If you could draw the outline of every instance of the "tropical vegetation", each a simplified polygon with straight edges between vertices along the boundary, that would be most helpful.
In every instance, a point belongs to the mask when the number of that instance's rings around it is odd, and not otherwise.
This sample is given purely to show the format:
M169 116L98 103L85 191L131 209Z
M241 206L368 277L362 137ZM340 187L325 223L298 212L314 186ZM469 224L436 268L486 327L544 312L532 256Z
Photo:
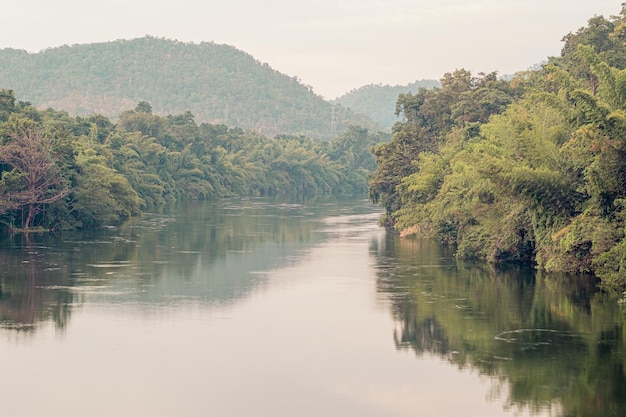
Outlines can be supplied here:
M626 289L626 7L620 15L609 18L598 16L590 19L587 26L565 36L561 56L551 58L540 70L522 72L505 81L493 73L476 75L462 69L443 75L440 88L399 95L395 109L403 119L394 126L392 141L377 146L374 151L378 165L370 184L370 198L385 208L384 222L400 231L403 236L415 235L436 238L442 243L455 245L457 258L485 261L496 264L516 262L532 264L543 270L577 273L596 273L606 287Z
M140 102L134 109L123 112L116 124L105 116L97 114L86 117L72 117L65 112L52 110L39 111L28 102L18 101L11 90L0 90L0 221L6 230L54 230L100 227L119 223L147 208L182 199L207 199L226 196L268 196L285 195L305 197L343 193L366 193L369 174L376 166L369 150L374 144L388 139L382 134L372 134L367 129L353 126L331 141L315 141L304 136L284 135L269 138L254 132L218 124L196 123L191 111L164 117L153 114L150 103Z

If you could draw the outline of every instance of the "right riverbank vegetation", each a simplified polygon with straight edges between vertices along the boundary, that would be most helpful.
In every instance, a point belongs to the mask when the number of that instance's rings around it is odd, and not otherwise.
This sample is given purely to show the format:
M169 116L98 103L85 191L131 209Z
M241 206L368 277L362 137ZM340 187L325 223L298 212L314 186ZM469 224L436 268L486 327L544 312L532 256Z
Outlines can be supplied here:
M407 236L414 235L435 238L443 243L456 245L456 257L499 264L515 262L535 265L543 270L596 274L607 288L626 289L626 241L624 232L626 213L626 8L619 15L609 18L597 16L588 21L588 25L565 37L561 56L550 58L540 70L519 73L509 80L498 79L495 73L474 75L462 69L444 75L441 88L400 95L395 109L404 119L395 125L392 140L375 148L377 167L370 184L370 197L386 209L384 222Z
M7 232L25 232L88 228L117 224L146 209L172 201L242 195L265 196L288 195L301 197L348 193L366 193L386 210L383 222L406 236L434 238L443 244L455 245L457 258L500 264L514 263L531 264L542 270L597 274L605 287L626 291L626 8L617 16L591 18L587 26L565 36L561 56L551 58L540 68L501 78L496 73L474 74L462 68L444 75L438 87L399 95L395 110L400 119L393 128L391 137L353 125L330 141L315 140L303 135L278 135L272 138L223 124L197 123L191 111L165 116L153 114L151 104L141 100L134 110L123 111L115 121L104 115L72 116L63 111L37 109L32 103L19 101L11 89L0 89L0 223Z

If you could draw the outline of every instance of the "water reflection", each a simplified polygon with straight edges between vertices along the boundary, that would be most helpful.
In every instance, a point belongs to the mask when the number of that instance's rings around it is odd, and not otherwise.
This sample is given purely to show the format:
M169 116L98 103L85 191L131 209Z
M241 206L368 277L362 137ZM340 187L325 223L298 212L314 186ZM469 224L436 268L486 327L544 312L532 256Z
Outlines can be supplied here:
M372 251L378 262L377 285L381 297L391 300L393 317L397 324L394 339L397 349L414 351L418 355L436 355L458 367L478 370L481 374L498 377L501 383L494 388L494 393L508 391L507 408L529 408L537 413L549 411L565 416L603 416L626 415L626 380L624 375L625 345L624 313L613 297L597 291L593 278L542 274L527 270L498 270L454 262L449 252L427 241L403 240L391 235L385 241L372 244Z
M81 297L75 297L73 293L65 291L48 291L44 288L50 285L68 285L70 280L66 265L55 256L51 255L51 245L55 244L48 239L40 236L35 239L28 240L21 236L14 236L5 243L8 248L0 251L0 268L2 272L0 280L0 326L6 327L20 331L32 331L38 322L51 320L55 322L58 328L63 329L67 324L71 315L71 306Z
M194 303L230 304L264 287L268 271L293 263L305 249L322 241L326 236L319 231L324 217L347 209L345 203L336 199L312 205L262 199L236 200L213 202L192 202L155 213L148 213L119 227L95 231L64 233L56 235L9 236L0 242L0 327L34 332L38 323L53 321L58 329L65 329L73 310L81 307L87 296L91 303L141 305L147 309L156 309L162 306L173 308ZM360 200L357 206L368 206Z
M427 241L403 240L376 227L377 209L363 201L328 200L309 204L250 199L191 204L148 214L119 227L92 232L5 238L0 244L0 326L4 327L0 343L6 361L0 362L5 400L2 406L7 415L119 415L119 410L129 410L126 415L284 415L435 416L527 414L562 416L599 416L626 415L626 380L624 376L624 313L612 297L597 291L594 280L516 270L499 271L455 262L449 251ZM23 336L30 338L23 345L10 340ZM69 396L75 411L67 412Z

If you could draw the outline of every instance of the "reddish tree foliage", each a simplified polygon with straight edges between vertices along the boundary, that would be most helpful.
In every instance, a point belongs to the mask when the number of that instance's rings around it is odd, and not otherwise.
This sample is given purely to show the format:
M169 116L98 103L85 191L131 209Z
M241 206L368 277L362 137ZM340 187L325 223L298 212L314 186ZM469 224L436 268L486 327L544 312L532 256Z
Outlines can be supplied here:
M41 129L31 128L23 128L18 131L9 133L9 141L0 147L0 160L13 168L12 171L3 173L0 185L0 211L15 209L22 211L22 229L26 231L33 227L36 215L43 209L44 205L52 203L66 196L70 190L60 173L55 161L52 142Z

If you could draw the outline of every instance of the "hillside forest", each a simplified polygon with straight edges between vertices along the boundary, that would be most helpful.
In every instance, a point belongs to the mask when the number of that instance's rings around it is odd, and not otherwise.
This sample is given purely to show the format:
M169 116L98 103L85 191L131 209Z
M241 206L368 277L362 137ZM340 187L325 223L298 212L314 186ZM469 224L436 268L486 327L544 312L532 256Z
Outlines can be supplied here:
M12 89L19 99L30 102L41 111L49 108L62 109L72 116L86 117L92 114L101 114L113 120L117 118L122 110L132 108L140 101L149 102L155 115L165 116L190 111L198 122L216 124L256 131L271 137L279 134L302 135L315 139L329 140L352 125L359 125L373 131L378 129L372 120L337 103L332 104L315 94L312 87L302 84L297 77L290 77L275 70L235 47L209 42L197 44L147 36L137 39L50 48L36 53L7 48L0 50L0 86Z
M394 127L392 140L375 148L377 167L370 184L370 197L386 209L384 222L406 236L430 237L455 247L457 258L500 264L520 263L534 265L542 270L597 274L606 288L626 288L626 10L617 17L592 17L586 26L564 37L561 56L550 58L540 70L517 73L510 81L501 80L494 74L474 74L462 69L443 75L440 88L399 95L395 109L402 118Z

